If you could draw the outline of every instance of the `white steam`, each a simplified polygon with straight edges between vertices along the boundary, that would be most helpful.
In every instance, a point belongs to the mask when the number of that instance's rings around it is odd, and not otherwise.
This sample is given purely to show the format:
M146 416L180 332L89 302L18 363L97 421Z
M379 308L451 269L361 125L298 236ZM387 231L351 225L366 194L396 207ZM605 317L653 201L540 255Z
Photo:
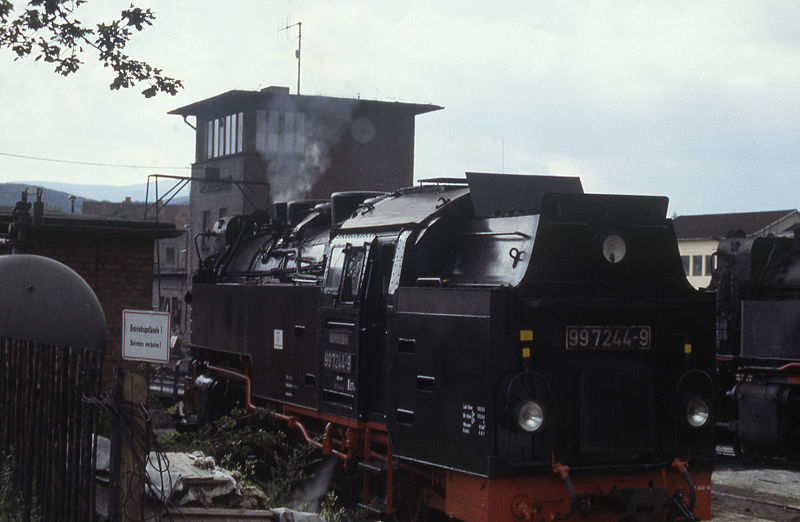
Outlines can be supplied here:
M266 171L272 202L287 201L308 198L312 189L329 168L331 163L331 153L346 133L352 121L356 101L335 99L305 99L301 107L297 105L297 100L292 98L289 104L280 109L283 114L292 113L291 119L294 129L285 128L286 117L282 115L277 130L274 124L269 130L278 132L278 136L268 138L268 146L261 150L262 159L267 166ZM292 137L287 137L286 132L294 133Z
M338 458L335 456L331 456L321 464L312 477L305 482L293 492L293 498L290 507L315 512L319 512L320 502L328 494L336 467Z

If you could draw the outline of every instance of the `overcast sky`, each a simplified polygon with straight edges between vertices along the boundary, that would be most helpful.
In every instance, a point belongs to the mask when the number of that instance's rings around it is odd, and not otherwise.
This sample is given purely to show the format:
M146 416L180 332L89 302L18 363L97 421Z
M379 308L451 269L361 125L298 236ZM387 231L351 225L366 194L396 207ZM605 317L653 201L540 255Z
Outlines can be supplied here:
M136 36L129 53L185 81L180 95L145 99L137 89L109 91L112 75L87 54L82 70L67 79L54 74L48 64L17 61L5 50L0 55L0 153L89 162L165 167L146 169L83 166L21 159L0 155L0 181L40 180L123 185L145 182L148 173L183 174L194 159L194 132L178 117L165 114L171 109L233 89L258 89L274 84L296 88L297 27L279 33L280 26L303 21L301 93L438 104L446 109L417 117L415 177L461 176L465 170L581 176L586 192L667 195L671 213L682 214L798 208L800 204L800 1L514 2L466 2L288 1L134 0L137 5L155 10L156 24ZM92 0L78 11L82 22L96 21L128 6L131 0Z

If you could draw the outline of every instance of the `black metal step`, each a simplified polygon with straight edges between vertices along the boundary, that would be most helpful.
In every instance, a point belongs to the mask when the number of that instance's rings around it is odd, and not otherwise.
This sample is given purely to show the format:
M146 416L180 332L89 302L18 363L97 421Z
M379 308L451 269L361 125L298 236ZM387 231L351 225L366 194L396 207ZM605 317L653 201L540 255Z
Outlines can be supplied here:
M358 464L359 468L373 474L381 474L386 473L387 469L387 463L381 460L371 460L369 461L360 461Z

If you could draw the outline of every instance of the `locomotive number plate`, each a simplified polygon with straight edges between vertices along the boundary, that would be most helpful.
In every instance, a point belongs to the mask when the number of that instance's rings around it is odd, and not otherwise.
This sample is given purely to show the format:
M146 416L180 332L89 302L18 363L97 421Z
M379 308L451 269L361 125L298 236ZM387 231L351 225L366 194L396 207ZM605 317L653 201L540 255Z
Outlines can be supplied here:
M651 350L651 326L566 326L566 350L590 349L609 350Z
M324 369L344 373L351 373L352 369L352 359L353 355L350 353L334 351L324 351L323 363Z

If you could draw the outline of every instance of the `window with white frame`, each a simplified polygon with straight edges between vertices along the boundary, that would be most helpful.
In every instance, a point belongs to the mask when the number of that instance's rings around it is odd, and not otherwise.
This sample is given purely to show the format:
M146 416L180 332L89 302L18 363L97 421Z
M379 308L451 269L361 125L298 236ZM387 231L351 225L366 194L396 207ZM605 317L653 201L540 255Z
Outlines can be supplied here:
M692 255L692 276L703 276L703 255Z
M681 255L681 260L685 274L686 276L690 275L690 256L686 255L682 256Z
M302 112L281 112L277 110L267 110L261 109L257 111L256 134L256 147L259 151L283 154L303 154L306 146L306 114Z
M206 158L214 158L242 152L243 148L243 112L237 113L218 118L212 119L207 122L206 153Z

